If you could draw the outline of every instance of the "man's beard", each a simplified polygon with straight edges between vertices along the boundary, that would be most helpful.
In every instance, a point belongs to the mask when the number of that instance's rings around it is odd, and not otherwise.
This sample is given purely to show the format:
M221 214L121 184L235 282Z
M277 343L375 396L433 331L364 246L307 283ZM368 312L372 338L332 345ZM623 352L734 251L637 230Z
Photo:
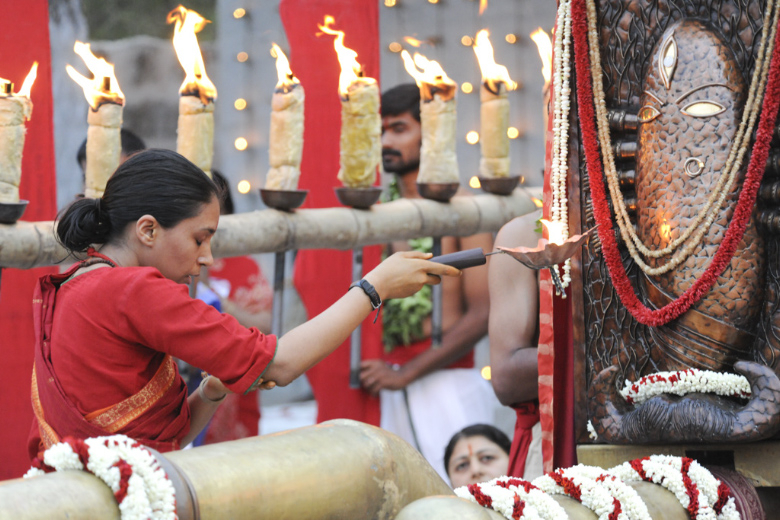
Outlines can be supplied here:
M419 158L411 161L387 161L385 156L402 158L401 153L394 150L386 150L382 152L382 158L383 168L385 172L392 173L398 176L403 176L419 169Z

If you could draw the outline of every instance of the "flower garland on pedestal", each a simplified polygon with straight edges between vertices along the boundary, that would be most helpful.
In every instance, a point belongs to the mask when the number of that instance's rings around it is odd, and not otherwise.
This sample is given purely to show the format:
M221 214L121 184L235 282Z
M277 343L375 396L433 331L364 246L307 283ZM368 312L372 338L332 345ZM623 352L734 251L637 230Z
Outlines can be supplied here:
M625 482L636 481L648 481L662 486L674 493L681 505L686 508L692 520L740 520L740 515L728 486L714 477L708 470L691 458L660 455L656 455L626 462L609 470L608 473Z
M491 509L495 510L510 520L566 520L568 517L563 508L549 496L533 484L522 479L507 477L500 477L484 483L459 487L454 490L457 496Z
M72 469L88 471L102 480L111 488L118 503L122 520L173 520L177 518L175 510L176 505L174 488L158 461L150 452L137 442L123 435L91 438L84 440L67 437L61 442L52 446L44 452L43 460L36 458L33 462L33 466L23 477L30 478L50 472Z
M774 52L771 57L767 84L757 134L747 172L731 222L725 236L712 261L700 278L677 299L657 310L648 309L638 298L625 271L617 244L605 190L596 123L588 39L588 18L596 15L593 3L586 0L572 0L572 31L575 53L577 92L580 122L596 222L604 256L614 287L622 303L638 322L655 327L661 326L685 313L692 305L711 289L718 277L730 263L750 219L764 171L775 122L780 104L780 52ZM772 28L775 33L775 47L779 46L780 32ZM604 99L599 99L599 104L604 105Z
M634 383L626 380L624 388L619 392L629 404L640 404L656 396L664 394L673 394L681 396L690 393L713 393L723 396L732 396L747 398L752 394L750 385L747 379L740 375L701 370L694 368L673 372L661 372L645 376Z

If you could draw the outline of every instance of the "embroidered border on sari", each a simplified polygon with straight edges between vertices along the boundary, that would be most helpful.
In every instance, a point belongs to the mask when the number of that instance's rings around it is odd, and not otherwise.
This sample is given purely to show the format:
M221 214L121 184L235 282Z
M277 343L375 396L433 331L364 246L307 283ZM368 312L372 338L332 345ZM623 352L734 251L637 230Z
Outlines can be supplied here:
M84 417L88 422L110 433L115 433L147 411L170 389L174 382L176 373L173 358L167 354L154 376L139 392L110 407L89 413Z
M33 410L37 421L41 441L46 449L61 441L55 430L45 421L43 409L39 396L36 372L35 363L34 361L31 382L31 397Z

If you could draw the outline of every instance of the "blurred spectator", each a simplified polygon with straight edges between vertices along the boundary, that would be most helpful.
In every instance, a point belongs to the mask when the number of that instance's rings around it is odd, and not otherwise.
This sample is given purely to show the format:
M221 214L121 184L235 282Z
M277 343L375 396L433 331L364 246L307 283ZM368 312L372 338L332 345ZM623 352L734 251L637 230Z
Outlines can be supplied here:
M492 425L482 424L476 424L464 428L453 436L446 447L444 455L444 463L453 488L488 481L498 477L507 475L511 441L502 431Z

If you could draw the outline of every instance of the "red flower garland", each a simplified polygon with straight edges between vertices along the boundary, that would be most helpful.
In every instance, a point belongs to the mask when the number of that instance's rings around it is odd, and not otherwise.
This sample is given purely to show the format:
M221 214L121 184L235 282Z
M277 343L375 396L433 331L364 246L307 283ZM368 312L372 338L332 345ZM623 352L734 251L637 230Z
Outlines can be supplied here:
M720 275L729 264L744 233L751 216L757 194L764 172L774 125L780 103L780 30L776 36L776 48L771 58L769 74L756 138L744 183L729 228L711 263L699 279L677 299L656 310L646 307L638 298L627 275L618 249L605 190L595 122L595 115L587 37L588 29L585 0L572 0L572 31L575 53L575 64L579 115L596 222L604 256L612 281L620 300L638 322L655 327L662 326L681 315L710 290Z
M478 484L472 484L468 486L468 489L474 497L478 504L482 506L482 507L491 508L492 504L492 498L489 496L482 493L481 489Z
M687 510L691 518L694 520L698 517L699 503L698 499L699 493L697 485L693 482L688 473L692 459L684 456L681 460L682 463L681 468L682 479L689 499L689 503Z
M716 515L720 515L727 502L731 495L731 491L729 487L725 482L721 481L718 488L718 498L716 502L713 506L713 509Z
M512 513L512 518L515 520L519 520L523 517L525 505L525 501L521 500L516 492L514 495L514 501Z

